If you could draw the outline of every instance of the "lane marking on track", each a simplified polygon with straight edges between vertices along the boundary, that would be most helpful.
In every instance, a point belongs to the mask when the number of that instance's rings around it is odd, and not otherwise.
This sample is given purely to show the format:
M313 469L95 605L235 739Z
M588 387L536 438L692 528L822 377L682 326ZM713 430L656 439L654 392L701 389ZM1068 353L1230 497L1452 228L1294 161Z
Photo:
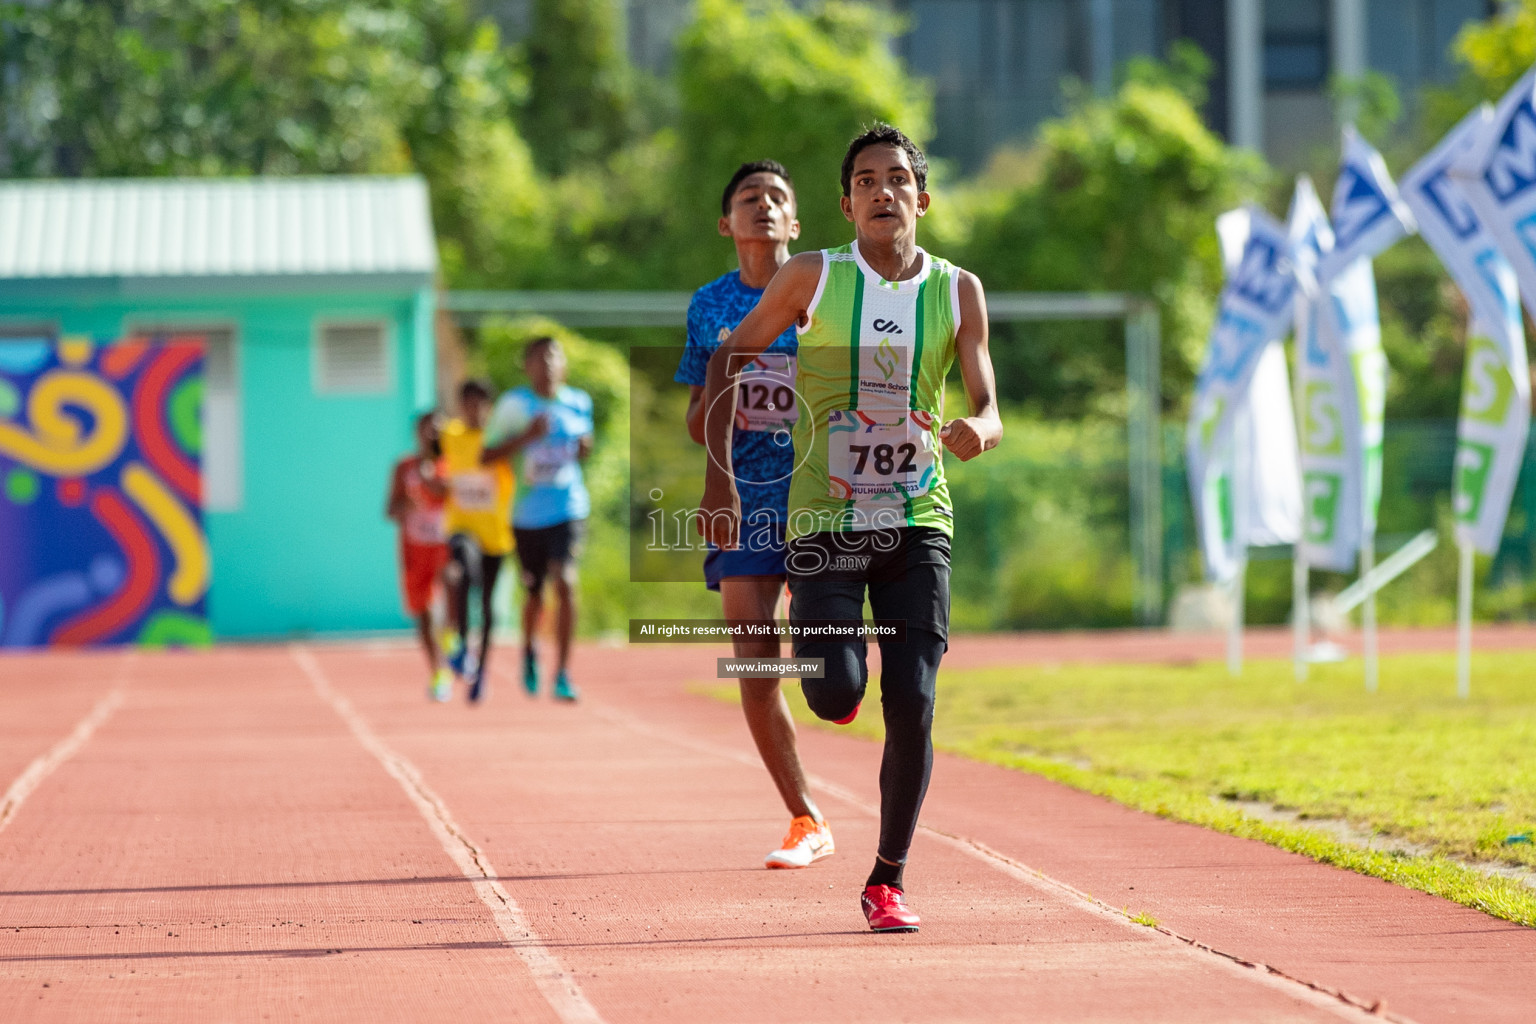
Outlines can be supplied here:
M82 749L95 733L126 700L126 675L128 667L135 659L137 652L129 652L122 658L116 673L115 686L109 693L96 703L90 712L76 724L73 730L45 753L34 759L0 796L0 831L4 830L17 815L23 804L45 779Z
M443 800L426 784L420 771L407 759L384 743L345 697L334 688L312 653L297 645L289 651L322 699L334 709L361 745L379 761L386 773L396 780L427 823L445 851L491 913L502 936L529 969L539 992L563 1024L603 1024L603 1020L572 976L542 942L519 905L497 879L497 872L487 857L454 820Z
M1386 1011L1384 1002L1367 1001L1331 987L1291 975L1275 967L1220 950L1160 925L1149 927L1133 920L1129 912L1109 905L1075 887L1016 860L976 839L943 831L920 821L919 829L942 844L980 861L1008 876L1047 894L1065 895L1086 905L1085 909L1135 932L1154 931L1175 940L1201 962L1212 962L1247 981L1259 983L1350 1021L1393 1021L1397 1024L1416 1024L1411 1019ZM745 752L673 733L618 710L584 701L589 712L614 724L685 749L760 769L762 760ZM809 771L806 775L809 784L877 820L880 809L851 790Z

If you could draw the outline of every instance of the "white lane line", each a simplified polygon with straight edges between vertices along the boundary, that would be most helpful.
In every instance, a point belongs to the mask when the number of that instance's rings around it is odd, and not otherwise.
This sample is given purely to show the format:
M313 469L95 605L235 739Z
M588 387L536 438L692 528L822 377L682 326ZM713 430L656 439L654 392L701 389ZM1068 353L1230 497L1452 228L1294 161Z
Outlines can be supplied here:
M337 691L311 653L299 646L289 650L320 696L336 711L362 746L376 758L387 773L396 780L427 823L441 845L491 913L501 934L529 969L540 993L564 1024L603 1024L603 1020L572 976L542 942L519 905L497 880L497 873L484 852L458 826L442 799L426 784L418 768L384 743L343 695Z
M1128 911L1110 906L1065 882L1030 867L973 838L949 833L920 822L919 829L946 846L976 859L1022 883L1050 895L1067 895L1087 905L1086 909L1136 932L1151 930L1178 941L1183 948L1204 962L1213 962L1248 981L1264 985L1349 1021L1393 1021L1399 1024L1415 1024L1411 1019L1386 1011L1383 1003L1368 1002L1337 989L1290 975L1277 968L1220 950L1160 925L1149 927L1133 920ZM674 733L654 726L626 712L585 702L594 715L627 729L695 752L760 769L761 760L749 753ZM878 819L880 809L849 789L808 771L805 776L811 785L867 815Z
M132 655L127 655L119 669L117 686L99 701L86 716L77 723L73 730L45 753L32 761L0 797L0 831L4 830L16 816L26 800L46 778L77 753L86 744L101 725L125 702L125 685L122 679Z

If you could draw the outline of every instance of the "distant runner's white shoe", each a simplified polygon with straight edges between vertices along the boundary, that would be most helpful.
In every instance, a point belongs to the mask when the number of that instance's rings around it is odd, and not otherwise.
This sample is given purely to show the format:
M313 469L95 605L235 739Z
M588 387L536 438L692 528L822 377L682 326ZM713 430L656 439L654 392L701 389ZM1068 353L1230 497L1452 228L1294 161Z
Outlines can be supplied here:
M774 851L765 858L765 867L772 869L803 868L835 852L833 837L827 822L819 823L807 815L794 818L780 849Z

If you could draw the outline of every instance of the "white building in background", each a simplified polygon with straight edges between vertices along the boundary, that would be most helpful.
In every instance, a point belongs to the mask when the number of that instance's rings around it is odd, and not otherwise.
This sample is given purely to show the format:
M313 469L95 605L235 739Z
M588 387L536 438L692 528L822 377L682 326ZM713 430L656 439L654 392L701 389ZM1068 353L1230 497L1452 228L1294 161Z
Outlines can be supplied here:
M877 0L906 18L908 28L895 45L911 68L934 83L937 133L931 151L969 171L979 169L999 146L1026 141L1040 122L1063 111L1063 80L1074 77L1101 93L1113 87L1116 69L1131 56L1163 54L1174 39L1192 39L1211 58L1215 69L1204 114L1209 125L1233 142L1259 150L1281 165L1299 160L1311 146L1334 140L1336 127L1326 85L1334 75L1357 76L1370 69L1392 77L1406 105L1423 84L1449 82L1457 73L1448 48L1462 26L1495 13L1499 0ZM638 65L660 72L670 63L672 41L691 15L692 0L613 0L624 7L630 55ZM533 0L481 0L512 41L526 32Z

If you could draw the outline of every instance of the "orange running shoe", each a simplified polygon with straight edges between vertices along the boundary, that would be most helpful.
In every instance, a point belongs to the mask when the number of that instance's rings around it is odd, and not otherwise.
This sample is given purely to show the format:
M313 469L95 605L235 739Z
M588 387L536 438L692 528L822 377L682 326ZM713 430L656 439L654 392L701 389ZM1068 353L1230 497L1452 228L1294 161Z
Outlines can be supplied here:
M765 858L765 867L773 869L803 868L835 852L833 836L826 822L817 822L809 816L798 816L792 820L791 826L780 847Z

